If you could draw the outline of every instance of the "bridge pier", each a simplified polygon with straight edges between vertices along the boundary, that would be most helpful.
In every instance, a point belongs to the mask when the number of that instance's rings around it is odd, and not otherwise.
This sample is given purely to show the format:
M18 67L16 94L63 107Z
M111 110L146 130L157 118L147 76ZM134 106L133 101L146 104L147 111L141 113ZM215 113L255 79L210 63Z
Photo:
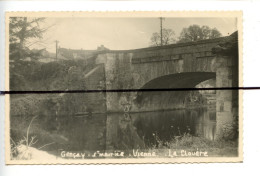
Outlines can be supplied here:
M234 138L235 132L237 130L235 124L236 126L236 122L238 115L238 91L236 90L217 90L216 93L216 124L216 138L219 139L230 139ZM219 56L221 57L216 57L217 66L216 71L216 87L237 87L237 78L236 67L237 69L236 59L231 57L223 56Z

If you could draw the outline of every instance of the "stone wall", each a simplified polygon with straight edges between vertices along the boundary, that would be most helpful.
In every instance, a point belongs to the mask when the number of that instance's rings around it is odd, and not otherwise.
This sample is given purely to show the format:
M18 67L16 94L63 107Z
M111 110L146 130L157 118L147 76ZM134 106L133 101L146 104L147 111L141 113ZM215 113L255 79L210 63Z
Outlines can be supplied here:
M237 135L235 131L237 130L238 124L238 90L217 90L216 93L217 99L216 103L217 119L217 136L223 138L233 138ZM238 87L238 74L237 70L238 66L236 60L226 56L218 56L219 66L217 70L216 83L216 87Z
M86 74L84 76L84 83L87 90L102 90L106 89L105 84L105 79L104 66L102 63L101 65L97 65L96 67ZM86 103L84 103L80 102L87 107L81 111L83 112L90 111L94 113L105 113L106 111L106 97L105 93L99 92L101 93L85 93L85 101L82 101Z

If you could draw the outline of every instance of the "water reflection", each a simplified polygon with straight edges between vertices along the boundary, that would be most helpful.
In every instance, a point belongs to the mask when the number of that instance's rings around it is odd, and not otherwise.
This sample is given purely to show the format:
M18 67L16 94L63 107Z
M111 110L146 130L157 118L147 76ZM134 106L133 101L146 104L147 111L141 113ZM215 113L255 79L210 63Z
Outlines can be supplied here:
M201 136L214 141L215 136L216 126L216 113L213 111L209 111L206 109L194 109L192 110L179 110L159 112L131 113L133 114L109 114L107 117L107 139L106 143L107 149L127 149L148 148L157 144L156 138L164 142L168 142L175 136L180 136L184 134L184 133L188 133L194 136Z
M190 110L180 110L157 112L134 113L128 114L129 113L93 114L90 118L89 116L71 117L63 116L56 119L50 117L48 123L46 117L39 118L33 123L36 127L33 132L39 139L39 143L36 144L40 146L47 143L54 142L56 144L48 146L43 150L50 151L58 150L89 151L121 150L142 149L146 149L152 146L156 145L155 135L162 141L166 142L170 141L173 137L182 135L185 133L189 133L194 136L201 136L214 141L216 129L216 112L205 109L194 109ZM25 135L20 132L12 130L13 137L18 139ZM12 121L12 129L16 129L18 122ZM26 123L24 128L26 130Z

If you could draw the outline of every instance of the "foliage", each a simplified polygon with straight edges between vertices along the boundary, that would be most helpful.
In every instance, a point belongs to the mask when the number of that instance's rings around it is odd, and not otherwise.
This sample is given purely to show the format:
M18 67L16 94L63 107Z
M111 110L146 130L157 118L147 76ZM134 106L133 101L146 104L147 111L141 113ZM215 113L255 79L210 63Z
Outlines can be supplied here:
M228 139L228 140L224 139L214 140L205 139L207 138L200 136L192 136L188 131L187 133L181 134L177 136L174 136L171 140L166 142L160 139L157 134L154 134L154 135L157 145L153 145L152 147L148 148L149 150L160 149L171 149L181 152L179 151L187 149L190 151L195 151L199 149L202 150L208 151L209 154L210 152L210 156L237 156L237 151L238 141L233 139L233 140Z
M216 47L212 48L212 53L215 54L222 56L231 56L237 58L238 58L238 33L237 31L233 33L225 40L225 41L217 45Z
M31 120L27 129L26 134L26 138L25 135L23 139L21 139L17 144L11 137L11 158L15 158L16 157L20 158L24 158L24 157L26 153L24 149L24 145L26 149L27 149L33 145L37 142L36 137L37 136L32 136L30 140L29 135L29 133L31 125L33 121L36 117L35 115ZM21 150L22 149L24 150Z
M45 18L37 18L17 17L12 17L10 18L9 29L9 36L10 58L13 59L22 59L27 56L31 54L29 49L27 48L36 42L31 43L30 44L29 39L36 38L42 38L43 33L48 29L45 29L40 27L40 23L44 21Z
M162 45L167 45L171 44L175 42L175 37L174 39L175 33L172 29L162 29ZM150 38L151 42L151 46L160 46L161 44L161 34L157 32L155 32L154 34L153 32L151 39Z
M14 67L10 69L10 90L14 91L18 90L25 91L38 91L61 90L86 90L90 84L86 84L84 76L88 72L93 69L94 65L88 60L65 60L63 61L59 61L46 63L42 63L37 61L24 61L14 62ZM74 114L76 107L80 109L81 107L86 106L88 107L91 106L91 101L89 101L87 97L92 96L89 94L46 94L38 95L40 94L24 95L17 94L12 96L11 101L11 111L12 115L21 115L25 116L30 114L31 115L42 115L55 114L54 111L60 108L59 112L69 114L67 113Z
M61 90L70 89L70 90L74 89L79 90L83 89L82 84L83 80L81 79L83 75L93 69L93 64L88 63L91 61L81 59L83 60L67 60L55 62L44 63L37 61L19 61L13 62L12 67L10 67L10 90L22 90L26 91L30 90L34 91L41 90L45 91L46 90ZM75 83L78 82L78 84Z
M29 134L30 132L31 127L33 120L38 116L33 116L31 120L26 131L26 136L23 136L23 139L21 139L17 142L16 142L11 138L10 137L11 143L11 159L28 160L32 158L33 152L32 150L31 150L35 143L36 144L38 142L36 134L35 136L31 136L31 139ZM39 150L49 145L54 144L54 142L50 142L52 143L48 143L38 148L38 150Z
M208 39L212 39L217 38L222 36L222 34L215 28L213 28L213 29L207 26L203 26L201 27L198 25L192 25L187 28L183 28L183 30L181 32L178 43L190 42L202 40Z

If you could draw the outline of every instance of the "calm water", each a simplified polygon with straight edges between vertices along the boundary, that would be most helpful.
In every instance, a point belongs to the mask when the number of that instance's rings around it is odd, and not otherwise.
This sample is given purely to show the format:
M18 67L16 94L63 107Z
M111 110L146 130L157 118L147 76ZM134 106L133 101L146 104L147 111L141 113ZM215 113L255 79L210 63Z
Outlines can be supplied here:
M120 150L137 149L144 149L158 145L158 140L165 142L170 141L173 137L182 135L185 133L189 133L194 136L201 136L211 140L214 140L216 128L216 112L205 109L195 109L191 110L179 110L159 112L134 113L128 114L122 114L118 113L114 114L93 114L92 117L83 116L79 117L58 117L60 118L46 117L36 118L33 123L31 135L37 135L38 141L35 145L38 147L48 143L55 142L54 144L44 147L43 149L49 151L59 150L88 151ZM19 139L24 134L15 128L16 124L12 121L11 128L16 130L12 130L13 138ZM26 124L25 122L23 129L26 129L28 124L29 118ZM21 126L22 126L20 122L16 122Z

